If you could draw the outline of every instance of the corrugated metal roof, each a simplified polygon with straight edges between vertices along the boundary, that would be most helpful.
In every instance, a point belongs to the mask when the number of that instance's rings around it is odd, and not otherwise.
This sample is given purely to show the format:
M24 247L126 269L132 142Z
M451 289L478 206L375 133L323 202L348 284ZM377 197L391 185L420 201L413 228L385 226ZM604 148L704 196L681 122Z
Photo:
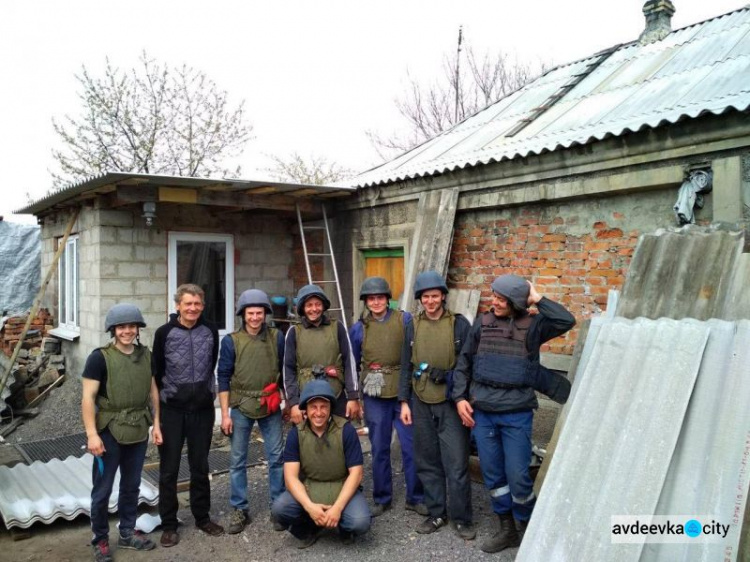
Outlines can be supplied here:
M354 190L348 187L338 187L282 182L171 176L121 172L108 172L64 187L14 212L18 214L35 214L89 192L99 192L104 193L119 185L172 187L221 192L238 193L261 196L274 195L288 196L297 199L313 197L326 199L332 197L346 196Z
M667 317L677 319L689 317L704 320L715 318L730 320L750 317L750 292L747 288L750 280L750 255L743 254L744 234L739 231L726 230L721 227L703 227L691 225L677 229L659 230L655 233L641 235L627 273L625 283L617 307L617 315L629 318L642 316L650 318Z
M373 185L434 174L564 148L667 123L674 123L683 118L693 118L705 113L720 114L731 109L746 111L750 105L750 6L673 32L661 41L645 45L635 42L621 46L611 53L599 54L584 60L555 68L533 82L410 151L353 179L353 184L359 186ZM532 116L537 108L565 85L580 79L581 73L589 72L574 87L514 136L506 136L519 122Z
M90 513L91 480L93 455L87 454L80 458L70 457L63 461L55 459L47 463L35 462L30 465L17 465L11 468L0 466L0 512L8 528L14 527L27 528L37 521L47 524L59 518L71 520L80 515ZM138 502L156 506L158 499L158 490L152 485L142 478ZM119 492L119 471L109 501L109 511L115 513Z
M716 521L732 525L724 543L670 544L646 544L641 557L641 562L662 561L698 561L733 560L737 558L742 520L746 502L750 472L747 465L750 452L750 385L748 381L748 366L750 362L750 321L744 320L735 324L719 320L708 320L711 332L678 442L656 510L656 515L707 515Z
M638 561L643 545L611 543L611 516L652 514L657 506L710 331L707 324L693 320L643 319L631 320L617 318L602 325L584 371L579 370L574 383L578 388L522 545L516 561L578 561L583 560Z

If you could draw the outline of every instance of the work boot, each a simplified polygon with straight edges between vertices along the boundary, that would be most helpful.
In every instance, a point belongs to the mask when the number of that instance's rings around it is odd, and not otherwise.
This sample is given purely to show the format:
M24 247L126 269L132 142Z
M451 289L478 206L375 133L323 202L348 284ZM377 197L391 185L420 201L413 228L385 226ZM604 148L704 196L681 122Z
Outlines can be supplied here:
M118 548L130 549L142 551L151 550L156 547L155 543L140 531L135 530L132 534L126 537L120 535L118 542Z
M529 521L522 521L516 520L516 528L519 539L519 544L521 543L524 537Z
M429 515L429 511L424 503L413 503L405 502L405 511L411 511L415 512L420 515L425 516Z
M515 526L515 521L511 513L507 513L498 515L499 525L496 532L482 543L481 550L488 553L494 553L499 552L507 548L515 547L519 546L520 542L519 536Z
M243 510L239 509L234 509L230 517L229 524L227 528L227 534L237 534L243 531L246 525L250 522L250 518L247 512Z
M269 518L269 520L272 524L274 531L281 532L281 531L285 531L287 527L283 524L271 514Z
M391 506L390 502L386 503L375 503L371 510L371 517L378 517L382 515L385 511L390 510Z

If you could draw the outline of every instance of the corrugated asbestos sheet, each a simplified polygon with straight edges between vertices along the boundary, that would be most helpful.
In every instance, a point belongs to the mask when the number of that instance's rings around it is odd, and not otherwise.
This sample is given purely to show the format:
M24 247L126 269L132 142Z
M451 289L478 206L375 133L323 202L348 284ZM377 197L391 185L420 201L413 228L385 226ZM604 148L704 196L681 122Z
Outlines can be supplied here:
M750 292L748 288L750 280L750 256L742 253L745 238L742 232L690 225L676 230L663 230L641 236L629 268L617 309L617 315L628 318L645 317L652 318L667 317L676 319L693 318L704 320L715 318L731 320L750 317Z
M667 123L674 123L685 117L693 118L705 113L720 114L731 109L743 111L750 107L750 6L673 32L661 41L646 45L635 42L550 71L538 79L465 120L454 127L393 160L362 174L354 179L355 185L361 187L440 173L477 165L556 150ZM511 134L520 124L530 120L529 124L516 134Z
M91 476L93 455L87 454L80 458L70 457L63 461L55 459L47 463L36 462L30 465L17 465L12 468L0 466L0 511L7 528L16 527L27 528L37 521L49 523L59 518L71 520L80 515L90 513ZM143 479L140 486L139 502L154 506L158 500L158 489ZM115 513L119 492L119 472L114 484L108 511Z
M611 515L637 515L654 513L667 473L709 334L708 324L692 320L646 319L629 320L617 318L602 326L583 372L579 369L574 383L578 388L535 510L516 561L557 561L606 560L612 562L637 561L641 554L642 544L611 544Z
M735 560L738 554L740 530L747 497L750 468L750 322L745 320L736 323L717 320L708 320L711 332L699 373L656 511L656 515L706 515L717 521L732 525L725 541L720 543L674 544L647 544L641 556L641 562L676 561L706 562Z

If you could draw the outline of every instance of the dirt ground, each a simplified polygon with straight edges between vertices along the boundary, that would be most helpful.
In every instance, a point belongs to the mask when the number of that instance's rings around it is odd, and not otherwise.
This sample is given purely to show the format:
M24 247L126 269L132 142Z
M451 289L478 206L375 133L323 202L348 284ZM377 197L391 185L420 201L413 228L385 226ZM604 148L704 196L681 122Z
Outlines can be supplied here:
M343 547L335 533L324 534L314 546L302 552L296 548L297 541L286 532L274 532L269 521L267 475L265 466L248 468L252 522L241 534L210 537L196 530L189 508L189 493L181 493L179 517L184 524L180 527L181 542L170 549L158 547L149 553L112 549L116 562L160 562L164 561L197 562L247 562L273 560L277 562L296 560L303 554L310 561L404 561L416 562L438 560L442 561L487 560L505 562L514 560L517 549L511 549L499 554L487 555L480 550L481 541L493 532L495 522L484 487L479 482L472 485L472 500L478 537L473 541L462 541L448 526L431 535L419 535L413 530L422 520L421 516L403 509L403 474L394 473L394 494L393 509L373 521L371 530L350 547ZM45 561L74 562L91 559L89 518L82 516L72 521L58 520L49 525L35 524L30 528L31 539L13 541L9 532L0 526L0 561L15 562ZM225 525L229 514L229 479L227 473L212 478L212 518ZM534 442L545 447L554 426L556 412L540 408L535 418ZM366 454L364 489L365 496L371 499L370 455ZM112 544L116 543L116 515L110 518ZM158 543L160 528L150 535ZM394 454L394 468L401 464ZM155 507L140 510L156 513Z

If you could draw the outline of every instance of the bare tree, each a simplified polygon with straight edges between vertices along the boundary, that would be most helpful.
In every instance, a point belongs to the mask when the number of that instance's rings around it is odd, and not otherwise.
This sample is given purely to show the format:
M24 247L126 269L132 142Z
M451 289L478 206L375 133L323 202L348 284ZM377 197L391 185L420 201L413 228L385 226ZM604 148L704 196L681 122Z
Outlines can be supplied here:
M53 127L62 142L62 148L52 152L60 170L52 172L55 185L59 186L107 171L119 171L205 177L211 175L227 176L239 174L239 168L232 172L221 165L226 160L240 154L251 135L252 128L245 120L244 101L235 106L230 105L227 92L218 88L216 84L202 72L186 66L170 68L153 60L144 51L138 67L125 71L112 66L108 58L103 77L93 77L85 66L76 78L80 85L81 114L75 117L67 116L61 121L53 120Z
M408 84L405 93L395 100L395 104L406 123L404 128L406 132L395 132L385 135L372 131L366 133L382 158L387 158L408 150L430 139L499 99L519 89L547 69L547 65L543 63L535 65L513 59L503 52L478 54L469 46L464 60L460 48L454 56L444 56L442 76L429 84L424 84L407 72ZM467 71L459 72L463 67L468 67Z
M295 152L286 159L276 156L269 156L274 162L274 166L266 169L274 179L281 181L293 181L298 183L316 185L325 185L346 179L354 175L353 171L341 166L337 163L328 161L325 157L317 156L312 156L307 160Z

